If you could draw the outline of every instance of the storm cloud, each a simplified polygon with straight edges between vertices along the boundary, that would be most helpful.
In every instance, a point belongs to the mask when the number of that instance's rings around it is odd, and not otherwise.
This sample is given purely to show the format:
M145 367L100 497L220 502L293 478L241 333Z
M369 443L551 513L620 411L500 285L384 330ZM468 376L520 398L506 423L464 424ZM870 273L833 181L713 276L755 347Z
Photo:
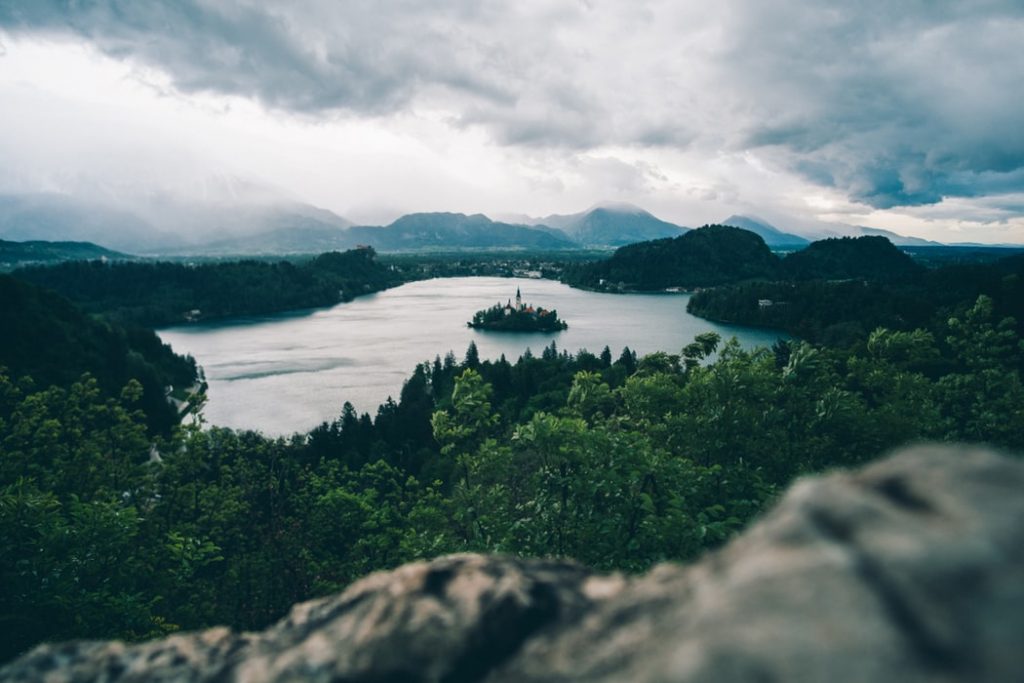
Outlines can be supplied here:
M11 36L85 40L106 55L160 71L178 94L211 93L252 99L272 110L302 117L388 117L412 111L437 113L454 129L482 129L496 145L576 154L608 147L683 149L709 155L753 150L781 168L864 205L881 209L936 204L945 198L1013 195L1024 191L1024 50L1024 4L1017 0L864 2L735 0L718 3L640 2L510 2L459 0L425 3L408 0L259 2L240 0L172 0L140 3L127 0L0 0L0 27Z

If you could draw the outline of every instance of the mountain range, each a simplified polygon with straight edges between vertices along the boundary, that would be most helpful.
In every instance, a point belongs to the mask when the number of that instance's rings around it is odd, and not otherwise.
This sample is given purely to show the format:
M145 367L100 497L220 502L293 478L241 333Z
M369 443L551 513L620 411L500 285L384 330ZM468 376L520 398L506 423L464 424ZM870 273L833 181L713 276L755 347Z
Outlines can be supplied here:
M193 255L226 256L292 254L344 250L364 243L384 252L451 249L568 250L585 248L610 249L634 243L681 236L690 229L664 220L631 204L600 204L578 213L535 217L519 215L496 220L484 215L442 212L407 214L384 226L356 225L331 211L279 197L258 199L237 196L225 201L171 199L165 196L150 197L133 205L88 201L61 194L7 195L0 195L0 238L19 241L34 240L92 242L116 251L144 255ZM815 234L799 234L781 229L757 216L733 215L719 222L758 234L772 249L791 250L806 247L814 238L842 236L884 236L897 246L942 246L938 242L903 236L884 229L847 225L825 225Z
M285 200L192 201L156 196L129 208L106 202L86 200L62 194L41 194L0 195L0 238L19 241L33 240L93 242L118 251L138 254L205 253L208 245L276 231L294 230L298 233L327 229L339 231L351 226L351 222L329 211L303 203Z
M769 247L782 247L799 248L807 246L812 240L790 233L784 232L760 218L740 215L733 215L720 222L723 225L727 225L747 230L759 235Z
M838 229L825 232L825 237L850 237L873 236L884 237L897 246L922 247L947 246L942 243L915 237L901 235L888 230L863 226L844 225Z
M630 204L619 203L598 205L579 213L563 215L554 214L543 218L525 218L525 223L537 227L546 227L558 230L580 245L601 247L620 246L632 243L679 236L689 229L659 219L643 209Z

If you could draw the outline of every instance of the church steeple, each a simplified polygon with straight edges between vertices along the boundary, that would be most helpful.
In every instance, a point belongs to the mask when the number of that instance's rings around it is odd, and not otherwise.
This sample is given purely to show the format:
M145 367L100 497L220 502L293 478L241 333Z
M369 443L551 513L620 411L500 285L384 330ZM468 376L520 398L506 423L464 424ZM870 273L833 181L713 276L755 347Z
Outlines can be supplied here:
M516 308L521 310L522 306L522 299L520 291L520 290L517 286L516 303Z

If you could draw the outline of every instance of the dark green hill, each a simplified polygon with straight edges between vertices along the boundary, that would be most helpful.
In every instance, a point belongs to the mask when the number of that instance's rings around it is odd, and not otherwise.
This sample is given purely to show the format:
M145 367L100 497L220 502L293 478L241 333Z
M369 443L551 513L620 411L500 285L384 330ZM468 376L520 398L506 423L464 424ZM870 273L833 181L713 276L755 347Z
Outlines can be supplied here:
M343 253L331 252L300 263L246 260L196 265L162 262L103 263L98 261L62 263L54 266L27 268L16 271L14 276L60 292L90 313L101 313L117 321L148 326L163 326L198 320L248 315L261 315L296 309L326 306L402 283L402 277L380 263L372 249L355 249Z
M606 290L657 290L674 287L688 288L709 286L758 278L774 278L780 275L780 262L759 236L751 232L730 226L710 225L686 233L680 236L629 245L619 249L608 259L566 270L565 280L570 284Z
M4 322L4 332L0 337L0 366L6 367L11 377L31 377L38 386L68 386L87 372L94 376L107 395L116 395L130 379L139 380L144 390L138 406L145 412L149 426L153 431L165 431L178 422L178 410L166 400L165 387L184 389L196 382L197 371L194 361L176 355L152 331L126 327L87 316L61 296L7 275L0 275L0 317Z
M23 265L49 263L70 260L84 260L101 259L120 260L131 258L125 254L110 250L90 242L54 242L38 240L21 242L0 240L0 270L10 270Z
M797 280L835 280L856 279L890 281L913 279L925 270L883 236L864 236L855 238L848 237L828 239L814 242L805 249L788 255L782 262L786 277Z

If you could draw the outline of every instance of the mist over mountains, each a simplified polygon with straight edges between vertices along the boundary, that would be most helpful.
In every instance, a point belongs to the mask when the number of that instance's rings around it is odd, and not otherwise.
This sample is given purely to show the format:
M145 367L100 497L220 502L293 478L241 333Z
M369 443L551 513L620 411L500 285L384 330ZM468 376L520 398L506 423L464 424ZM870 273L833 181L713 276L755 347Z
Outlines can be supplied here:
M106 203L82 201L65 195L0 195L0 238L11 240L65 240L90 241L118 250L142 255L181 254L225 255L307 253L369 245L384 252L430 249L514 249L561 250L588 247L605 248L681 234L687 229L659 219L637 207L622 205L597 207L575 214L537 219L523 217L522 222L495 221L485 215L444 212L406 214L385 226L358 226L333 212L297 202L279 201L177 202L166 198L135 211L113 208Z
M779 247L802 247L808 245L811 240L794 234L782 231L762 219L739 215L734 215L724 220L720 224L738 227L753 232L761 237L767 245Z
M313 253L369 245L382 252L455 249L568 250L587 248L606 249L685 234L691 229L663 220L633 204L603 203L577 213L533 217L525 215L503 216L498 221L482 214L436 212L407 214L384 226L358 225L326 209L281 197L234 192L227 198L182 199L159 194L131 202L91 201L64 194L0 194L0 239L12 241L41 240L91 242L110 249L138 255L191 255L220 256ZM832 224L812 235L787 231L755 216L733 215L719 222L752 231L775 249L803 248L814 239L826 236L884 236L898 246L939 246L938 242L903 236L884 229Z
M138 254L204 253L209 245L275 231L296 231L296 239L311 231L328 229L335 232L351 226L351 222L329 211L298 202L278 200L253 201L241 200L202 201L155 197L125 209L109 202L85 200L63 194L37 194L15 195L0 195L0 238L10 240L89 241L120 251Z

